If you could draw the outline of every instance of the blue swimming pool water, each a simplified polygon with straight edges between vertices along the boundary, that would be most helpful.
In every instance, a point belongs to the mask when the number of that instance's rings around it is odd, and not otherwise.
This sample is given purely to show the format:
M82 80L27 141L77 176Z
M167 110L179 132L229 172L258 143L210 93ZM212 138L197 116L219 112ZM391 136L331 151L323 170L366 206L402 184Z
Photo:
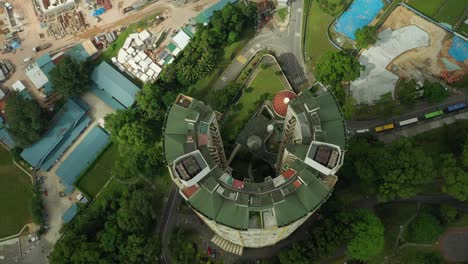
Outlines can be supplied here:
M340 16L335 25L335 31L343 34L349 38L355 41L355 31L369 24L376 17L379 12L384 6L383 0L354 0L347 10Z
M456 60L460 62L464 62L464 60L468 59L468 41L466 41L458 36L454 36L451 48L449 50L449 55L453 57Z

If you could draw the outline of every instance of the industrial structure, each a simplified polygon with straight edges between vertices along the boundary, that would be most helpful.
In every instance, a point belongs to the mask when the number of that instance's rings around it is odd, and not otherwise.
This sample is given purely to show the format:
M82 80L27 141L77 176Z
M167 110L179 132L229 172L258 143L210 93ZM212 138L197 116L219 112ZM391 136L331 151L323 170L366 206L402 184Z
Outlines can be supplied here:
M216 234L212 241L226 251L241 255L244 247L258 248L272 245L287 237L306 221L329 197L337 180L336 173L343 163L346 140L345 128L341 112L332 94L325 93L317 97L307 90L297 95L290 90L278 93L272 101L266 101L252 117L239 135L235 149L244 148L256 159L262 159L271 166L274 175L265 175L260 181L252 180L252 175L238 175L228 164L236 154L235 150L227 162L218 122L221 115L202 102L182 94L178 97L167 113L164 128L164 157L172 178L178 187L181 195L195 212Z

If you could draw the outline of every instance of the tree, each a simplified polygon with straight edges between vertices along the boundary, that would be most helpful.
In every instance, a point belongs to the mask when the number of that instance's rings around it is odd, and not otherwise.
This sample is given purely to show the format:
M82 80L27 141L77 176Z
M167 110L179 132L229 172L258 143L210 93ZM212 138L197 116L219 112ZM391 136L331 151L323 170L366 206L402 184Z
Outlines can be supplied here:
M150 198L145 192L140 190L135 190L132 194L128 199L124 199L121 201L121 205L120 209L116 212L117 219L117 223L120 229L133 233L145 233L149 231L151 226L152 220L156 219L156 212L154 206L151 202Z
M161 90L158 85L146 83L143 87L137 94L136 102L137 100L137 105L144 113L146 117L160 121L163 120L165 114L165 110L162 106L161 99Z
M421 149L413 145L411 141L407 139L402 139L389 146L386 146L377 153L378 157L378 164L375 164L374 171L378 180L378 198L382 201L386 201L394 199L398 197L405 198L415 195L419 192L420 187L431 182L435 176L432 158Z
M442 163L441 174L445 179L445 183L442 190L455 198L461 201L466 201L468 198L468 172L464 171L462 168L457 165L457 162L453 155L454 154L446 154L441 158L443 159Z
M463 146L462 155L462 162L464 167L467 168L468 168L468 136L466 136L466 138L465 142Z
M218 111L223 112L227 109L232 101L239 91L240 87L240 85L236 83L230 83L222 89L216 90L215 90L209 94L208 98L208 102L213 108L214 109Z
M393 115L395 111L396 107L396 105L393 99L391 91L380 96L379 100L375 101L375 106L378 114L381 116L385 117L389 117Z
M55 91L62 95L66 97L74 96L78 96L84 93L89 89L90 81L90 73L88 64L85 62L79 63L70 57L66 56L55 66L50 73L50 80L53 87Z
M22 147L26 147L41 138L41 134L45 131L48 123L45 112L40 107L36 101L27 99L17 92L12 92L8 97L5 109L5 114L8 120L8 130L17 144Z
M372 257L378 254L383 250L384 242L384 227L382 223L378 217L368 210L362 210L357 213L357 219L352 225L354 235L347 247L346 255L354 259L363 260L367 260Z
M343 114L345 119L351 119L354 115L356 111L356 106L355 108L356 101L353 97L349 96L350 97L346 97L343 107Z
M416 101L416 87L417 85L415 80L410 80L408 81L401 81L401 83L398 87L398 97L401 103L402 103L409 106L413 106Z
M342 51L338 52L334 52L328 51L318 60L316 67L316 76L319 81L326 85L337 85L345 81L351 81L359 77L362 67L359 62L356 58L349 55Z
M190 235L187 230L178 229L176 233L171 236L170 244L170 248L176 250L171 252L173 257L176 261L176 263L192 263L193 259L196 254L196 249L193 241L191 240Z
M346 0L333 1L329 0L318 0L318 3L321 9L326 13L332 16L336 16L342 11L346 4L347 3Z
M409 242L420 243L430 243L434 242L443 231L444 229L439 220L435 216L428 212L423 211L419 213L419 214L411 223L409 227L408 238Z
M445 87L441 84L436 82L430 82L426 81L424 84L423 88L424 92L424 97L428 103L437 103L442 101L447 98L449 94Z
M447 205L441 205L440 208L440 213L445 220L449 223L453 221L457 218L458 214L458 210L451 206Z
M377 31L375 27L373 26L364 26L364 27L357 30L356 30L355 34L356 40L356 44L358 48L366 48L370 45L373 45L378 40Z

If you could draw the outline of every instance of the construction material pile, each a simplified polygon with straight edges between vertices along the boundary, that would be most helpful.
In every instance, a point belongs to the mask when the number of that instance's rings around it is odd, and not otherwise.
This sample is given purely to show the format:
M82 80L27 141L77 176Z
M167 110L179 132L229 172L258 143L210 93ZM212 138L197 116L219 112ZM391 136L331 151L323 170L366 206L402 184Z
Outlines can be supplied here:
M80 32L85 30L88 25L82 12L74 9L69 11L64 12L57 15L46 18L45 21L48 26L48 31L47 29L48 34L58 39Z

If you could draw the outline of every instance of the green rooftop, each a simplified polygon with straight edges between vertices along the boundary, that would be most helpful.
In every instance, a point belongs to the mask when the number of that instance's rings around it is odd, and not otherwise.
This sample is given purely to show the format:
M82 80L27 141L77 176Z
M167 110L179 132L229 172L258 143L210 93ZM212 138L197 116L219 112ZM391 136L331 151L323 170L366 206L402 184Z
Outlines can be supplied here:
M210 154L206 139L209 127L215 117L214 111L200 101L187 97L182 97L187 100L180 100L172 105L167 114L164 132L164 151L166 162L169 167L179 157L198 149L211 171L197 183L198 187L194 194L189 197L187 201L192 208L208 218L226 226L241 230L249 230L249 217L261 215L265 211L274 212L276 226L283 226L294 222L320 207L331 195L332 189L324 183L320 177L320 173L304 162L310 145L304 144L291 144L286 146L287 150L299 158L289 166L296 172L293 176L284 177L280 174L272 180L260 183L244 182L235 179L220 168ZM308 114L305 107L310 110L320 108L318 112L323 131L320 135L322 141L338 145L343 149L346 147L346 136L340 110L331 94L327 93L315 98L312 93L307 91L300 94L290 105L297 114ZM306 124L311 127L312 117L306 117Z

